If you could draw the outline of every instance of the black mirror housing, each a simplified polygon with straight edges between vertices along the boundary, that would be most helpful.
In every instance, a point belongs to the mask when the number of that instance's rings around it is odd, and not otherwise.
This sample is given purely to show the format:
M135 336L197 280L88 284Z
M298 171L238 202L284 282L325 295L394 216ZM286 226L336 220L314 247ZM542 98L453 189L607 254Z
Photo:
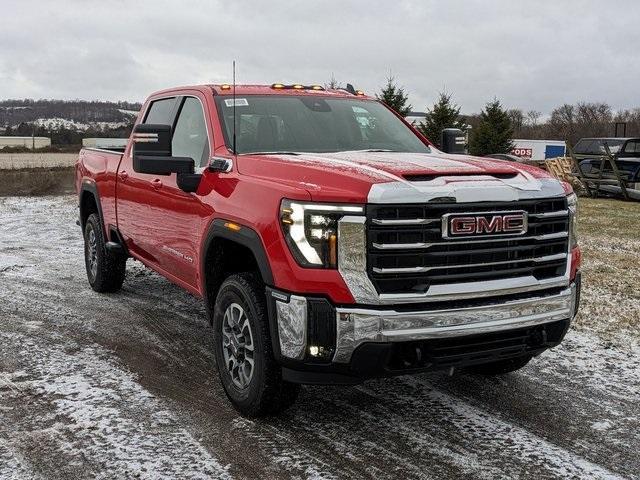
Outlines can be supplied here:
M172 156L171 138L172 134L171 126L158 124L140 124L135 127L132 135L133 147L133 170L138 173L169 176L173 173L177 174L176 178L177 186L182 190L188 193L195 192L199 186L202 175L194 173L195 167L195 161L188 157L176 157Z
M134 155L133 162L133 170L139 173L162 175L169 175L173 173L182 174L190 174L194 172L195 164L193 159L186 157L154 156L142 155Z
M194 173L195 163L193 159L185 157L173 157L171 149L171 126L158 124L138 124L135 128L132 135L133 145L133 170L139 173L162 175L169 175L173 173L182 174L190 174Z
M144 155L163 156L167 157L171 156L171 126L158 124L137 124L132 133L133 147L133 156L140 155Z

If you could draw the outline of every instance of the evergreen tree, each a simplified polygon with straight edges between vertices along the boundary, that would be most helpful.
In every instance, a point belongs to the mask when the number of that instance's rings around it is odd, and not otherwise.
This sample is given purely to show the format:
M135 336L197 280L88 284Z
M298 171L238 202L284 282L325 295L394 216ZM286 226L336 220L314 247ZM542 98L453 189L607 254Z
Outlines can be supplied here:
M472 132L469 148L470 154L480 156L497 153L510 153L514 146L512 141L513 133L513 129L508 115L496 98L493 102L488 103L480 115L480 120L478 126Z
M438 101L433 105L432 109L428 110L425 117L425 120L418 125L418 130L440 149L441 137L443 129L448 128L457 128L464 129L465 123L460 116L460 107L451 102L451 94L440 93Z
M380 93L381 94L376 94L376 98L384 102L388 106L404 117L408 115L412 108L412 106L407 104L408 100L408 96L405 92L404 88L396 86L395 79L392 75L387 78L387 83Z
M11 136L13 134L13 130L11 126L9 124L6 128L5 133L6 136Z

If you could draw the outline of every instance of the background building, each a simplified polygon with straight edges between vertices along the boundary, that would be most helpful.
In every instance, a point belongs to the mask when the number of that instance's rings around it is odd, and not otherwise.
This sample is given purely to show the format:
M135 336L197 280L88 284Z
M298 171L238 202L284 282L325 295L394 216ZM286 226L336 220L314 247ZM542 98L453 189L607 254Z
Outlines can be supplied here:
M46 147L51 145L51 139L47 137L17 136L0 136L0 149L7 147L26 147L30 149L34 147L39 148Z

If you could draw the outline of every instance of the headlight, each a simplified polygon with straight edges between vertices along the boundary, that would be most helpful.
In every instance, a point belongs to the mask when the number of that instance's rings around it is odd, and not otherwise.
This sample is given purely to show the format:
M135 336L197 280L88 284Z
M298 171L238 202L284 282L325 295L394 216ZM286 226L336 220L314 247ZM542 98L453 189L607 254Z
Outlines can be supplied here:
M576 194L572 192L567 198L567 202L569 213L569 234L570 248L573 249L577 244L577 224L578 204L578 200Z
M338 221L342 216L350 214L362 215L364 211L363 206L349 205L334 205L315 203L305 203L286 199L281 202L280 219L285 238L294 257L301 266L319 268L337 268Z

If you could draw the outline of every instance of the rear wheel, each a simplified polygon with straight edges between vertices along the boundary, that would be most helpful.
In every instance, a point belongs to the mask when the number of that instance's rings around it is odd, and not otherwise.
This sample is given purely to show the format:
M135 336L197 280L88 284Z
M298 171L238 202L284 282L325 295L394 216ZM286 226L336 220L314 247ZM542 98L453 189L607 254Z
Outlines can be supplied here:
M468 372L484 375L501 375L516 371L528 364L532 357L530 356L525 356L523 357L513 358L475 366L467 368Z
M281 371L273 356L263 285L254 275L246 273L232 275L225 280L220 289L216 300L213 319L216 363L222 385L228 397L236 409L245 416L256 417L280 412L293 404L299 391L299 386L282 380Z
M102 226L99 218L97 214L93 213L86 220L84 233L85 251L85 262L87 275L89 283L93 290L100 292L114 292L120 289L125 279L126 265L126 257L108 251L105 246L105 240Z

